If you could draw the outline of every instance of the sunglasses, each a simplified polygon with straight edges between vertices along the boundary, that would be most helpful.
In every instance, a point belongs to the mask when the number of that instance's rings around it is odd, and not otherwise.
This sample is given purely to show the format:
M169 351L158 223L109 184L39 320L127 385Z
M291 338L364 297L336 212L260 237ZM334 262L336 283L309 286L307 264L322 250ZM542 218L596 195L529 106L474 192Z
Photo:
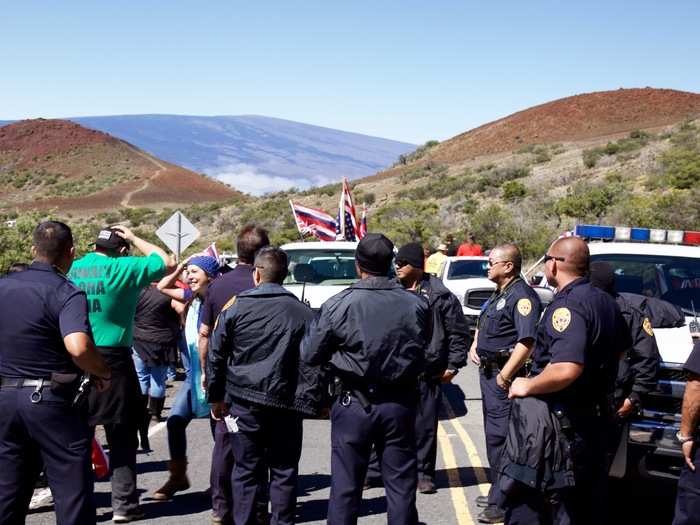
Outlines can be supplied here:
M545 254L543 258L543 262L545 263L549 261L550 260L554 260L562 262L566 261L565 257L555 256L547 254Z
M408 265L409 263L405 261L401 260L397 260L395 261L395 265L397 268L401 268Z
M507 263L512 261L494 261L488 260L487 263L488 266L491 267L495 266L499 264L502 264Z

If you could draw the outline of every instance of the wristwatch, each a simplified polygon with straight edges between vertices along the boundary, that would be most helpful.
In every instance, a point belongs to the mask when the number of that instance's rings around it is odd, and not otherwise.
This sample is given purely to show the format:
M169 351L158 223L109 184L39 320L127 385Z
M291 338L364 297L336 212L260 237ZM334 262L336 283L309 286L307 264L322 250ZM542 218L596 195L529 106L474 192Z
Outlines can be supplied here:
M676 435L676 439L678 440L681 445L687 442L692 441L694 440L693 436L683 436L679 430Z

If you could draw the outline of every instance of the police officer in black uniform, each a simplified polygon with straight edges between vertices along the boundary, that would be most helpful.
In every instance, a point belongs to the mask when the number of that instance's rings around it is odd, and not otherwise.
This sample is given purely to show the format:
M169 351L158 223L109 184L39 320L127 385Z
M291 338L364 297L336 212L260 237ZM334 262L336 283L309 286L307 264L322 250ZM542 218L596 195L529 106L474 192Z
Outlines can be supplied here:
M586 276L589 270L589 253L587 244L578 237L566 237L553 242L544 258L545 274L550 285L558 289L553 302L548 306L540 323L533 355L534 363L531 377L514 379L510 387L510 398L536 396L547 401L569 443L575 485L570 488L543 493L522 483L506 497L506 524L564 523L585 524L606 523L607 467L607 442L610 425L611 402L620 354L630 345L629 334L618 306L610 295L592 286Z
M507 434L511 405L508 395L508 389L514 378L522 374L523 365L532 351L541 310L541 304L538 296L520 276L522 260L519 248L513 244L504 244L491 249L488 261L488 278L496 284L496 289L482 308L470 354L471 360L480 367L480 381L487 455L491 469L492 484L487 497L481 496L477 498L477 505L486 508L477 516L480 522L501 523L506 515L502 509L503 497L498 488L497 472Z
M340 394L331 409L331 489L327 523L334 525L356 523L372 444L376 446L385 486L387 502L387 520L389 524L413 525L417 524L416 495L417 478L414 422L418 397L418 379L423 370L426 349L430 340L431 320L427 300L388 278L393 256L393 243L382 234L367 234L356 248L356 268L361 280L327 301L302 341L301 352L303 360L312 365L321 365L328 362L341 382Z
M37 454L41 453L54 499L57 525L93 525L96 519L93 498L93 475L91 467L91 434L83 404L75 401L80 388L82 371L92 374L93 388L105 389L109 384L110 370L96 350L92 341L85 293L70 283L65 276L74 258L73 238L69 227L59 222L50 221L39 224L33 234L33 262L25 271L8 275L0 280L0 418L0 524L23 523L36 474L33 468Z
M700 448L698 444L700 421L700 339L696 338L693 349L683 368L687 375L687 381L683 401L683 409L680 430L676 436L682 447L685 462L679 480L673 525L696 525L700 517ZM694 334L699 338L700 334Z

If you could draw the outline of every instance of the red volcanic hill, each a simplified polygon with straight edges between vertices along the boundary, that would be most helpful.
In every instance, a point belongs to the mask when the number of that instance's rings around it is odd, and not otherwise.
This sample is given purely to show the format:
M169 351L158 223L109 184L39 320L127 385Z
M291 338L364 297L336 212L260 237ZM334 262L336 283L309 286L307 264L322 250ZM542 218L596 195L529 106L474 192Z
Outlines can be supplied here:
M677 123L685 119L700 116L700 94L666 89L641 88L589 93L564 98L530 108L486 124L456 136L431 149L419 162L431 161L448 164L462 162L479 156L513 151L526 145L581 141L605 137L638 129L648 129ZM378 178L390 177L403 171L402 167L396 167L374 176Z
M40 209L57 208L61 211L83 214L98 210L105 211L120 207L156 207L177 204L187 204L228 200L239 193L214 180L161 160L123 141L101 132L88 129L69 121L36 119L18 122L0 128L0 208Z

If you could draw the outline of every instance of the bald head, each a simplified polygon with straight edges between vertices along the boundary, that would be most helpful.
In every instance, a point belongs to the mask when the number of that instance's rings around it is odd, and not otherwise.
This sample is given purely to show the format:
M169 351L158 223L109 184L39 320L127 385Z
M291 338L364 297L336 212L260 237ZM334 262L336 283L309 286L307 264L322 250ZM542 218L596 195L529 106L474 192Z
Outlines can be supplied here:
M589 263L590 255L587 243L581 238L572 236L558 239L551 246L548 253L553 256L563 258L563 261L557 261L557 266L561 272L580 277L587 275L589 270Z
M513 263L513 271L516 275L520 273L522 265L522 259L520 251L517 245L510 243L495 246L490 253L495 254L498 260L509 261Z

